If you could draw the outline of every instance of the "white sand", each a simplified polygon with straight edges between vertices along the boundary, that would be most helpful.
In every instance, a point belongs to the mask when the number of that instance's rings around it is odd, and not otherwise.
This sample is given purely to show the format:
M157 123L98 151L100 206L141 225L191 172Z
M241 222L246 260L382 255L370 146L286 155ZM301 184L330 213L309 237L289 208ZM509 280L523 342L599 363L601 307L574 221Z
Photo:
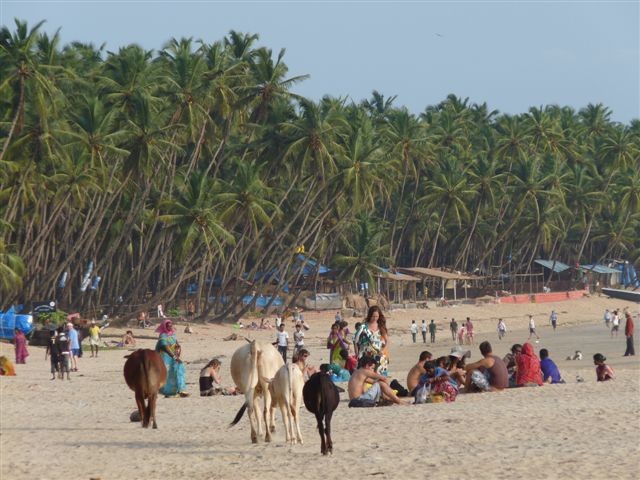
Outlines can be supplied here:
M334 455L330 458L321 457L314 417L303 409L301 426L305 445L286 446L279 412L274 443L251 445L246 417L236 427L228 428L244 397L198 397L197 380L202 363L187 364L190 399L158 399L158 430L146 430L128 420L135 407L133 393L126 387L122 374L125 351L102 351L98 359L90 358L87 349L71 381L50 381L49 362L44 360L44 348L31 347L27 365L17 365L18 377L0 377L0 478L5 479L44 479L291 478L298 475L308 478L449 478L632 479L640 476L640 371L638 357L622 358L626 342L623 333L613 340L601 322L604 308L630 306L635 314L639 306L602 297L551 304L473 306L390 312L389 319L392 337L390 373L404 384L406 373L424 347L422 343L412 344L408 328L411 319L435 319L440 328L436 345L426 345L436 356L448 352L452 344L448 331L448 318L455 316L459 321L469 314L475 322L478 342L489 338L497 354L504 355L511 344L526 341L527 313L535 313L541 338L535 349L547 347L569 384L485 394L460 395L455 403L368 409L348 409L344 394L333 421ZM219 339L235 330L228 326L195 327L195 335L178 334L187 363L223 354L223 376L230 383L228 360L241 342L224 342ZM315 364L326 361L325 339L335 311L319 314L307 312L304 319L312 326L306 340ZM619 377L614 382L596 383L592 355L598 351L604 354ZM506 318L509 336L500 343L495 332L496 317ZM553 307L559 314L559 328L554 333L548 325L548 314ZM579 348L584 354L583 361L565 361L565 357ZM242 332L247 335L271 340L273 332ZM0 352L13 358L13 346L1 343ZM142 347L154 348L155 340L142 340ZM576 383L576 375L583 376L586 382ZM471 360L480 358L476 346Z

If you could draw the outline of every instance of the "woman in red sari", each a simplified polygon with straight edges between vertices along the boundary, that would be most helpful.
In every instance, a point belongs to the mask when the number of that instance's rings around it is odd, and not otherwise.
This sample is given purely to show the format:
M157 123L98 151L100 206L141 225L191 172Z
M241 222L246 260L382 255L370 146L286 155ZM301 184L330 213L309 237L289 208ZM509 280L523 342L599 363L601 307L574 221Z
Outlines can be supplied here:
M27 341L26 337L23 332L18 329L14 329L14 338L15 352L16 364L26 364L26 359L29 354L27 348Z
M523 344L521 352L516 355L516 363L517 367L516 374L516 386L542 386L543 384L542 374L540 366L540 361L534 352L532 344L527 342Z

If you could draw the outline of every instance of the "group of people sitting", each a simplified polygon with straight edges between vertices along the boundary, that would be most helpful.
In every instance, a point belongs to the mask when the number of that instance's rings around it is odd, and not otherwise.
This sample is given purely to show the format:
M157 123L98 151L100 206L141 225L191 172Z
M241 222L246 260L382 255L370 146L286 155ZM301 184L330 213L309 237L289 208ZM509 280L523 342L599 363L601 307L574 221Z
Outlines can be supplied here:
M541 386L546 383L555 384L565 383L556 364L550 357L547 349L540 349L540 359L536 356L533 345L529 343L512 345L511 351L503 358L494 355L489 341L483 341L479 347L482 358L475 362L467 364L466 360L470 355L471 351L465 351L459 344L453 347L449 355L440 357L434 360L432 354L427 351L421 353L418 361L410 370L407 377L407 389L383 375L376 372L376 359L372 357L365 357L360 360L358 369L351 376L348 390L351 407L373 406L379 404L397 404L439 402L454 402L459 393L466 393L500 391L508 388ZM606 381L615 378L613 370L605 362L607 358L597 353L594 357L597 381ZM402 400L402 396L413 397L412 401Z

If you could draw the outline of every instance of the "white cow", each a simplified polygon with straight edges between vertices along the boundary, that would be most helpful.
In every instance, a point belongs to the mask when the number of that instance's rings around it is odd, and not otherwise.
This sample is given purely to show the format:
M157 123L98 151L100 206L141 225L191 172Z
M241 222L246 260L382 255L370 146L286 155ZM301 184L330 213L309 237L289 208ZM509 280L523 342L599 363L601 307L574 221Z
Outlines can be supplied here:
M251 439L253 443L257 443L258 435L261 435L263 419L266 427L265 442L271 442L271 433L275 428L273 409L271 402L271 393L269 389L269 382L284 363L281 355L274 346L268 343L259 343L254 340L236 350L231 358L231 375L237 388L245 394L245 402L239 411L231 425L238 423L247 407L251 428ZM264 408L260 409L259 400L264 396Z
M271 392L273 404L273 408L279 406L281 411L285 428L287 442L293 444L298 443L303 444L299 422L299 413L303 400L302 395L304 384L304 377L302 372L296 364L284 365L279 369L270 383L269 388Z

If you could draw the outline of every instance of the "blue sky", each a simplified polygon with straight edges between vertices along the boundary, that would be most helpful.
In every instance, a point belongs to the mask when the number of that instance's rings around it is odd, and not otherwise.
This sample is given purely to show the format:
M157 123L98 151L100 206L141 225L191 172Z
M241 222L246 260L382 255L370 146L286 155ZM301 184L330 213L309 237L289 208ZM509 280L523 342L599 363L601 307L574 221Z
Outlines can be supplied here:
M60 27L63 43L75 40L107 45L107 50L115 50L121 45L137 43L148 49L159 49L172 37L193 37L210 43L221 39L231 30L260 34L259 44L277 51L286 47L285 59L291 75L310 74L311 78L293 88L295 92L317 100L323 95L347 96L356 101L369 97L374 88L387 96L398 95L394 105L406 105L413 113L419 113L452 93L476 103L487 102L490 108L509 113L524 113L529 107L551 104L568 105L578 109L588 104L601 102L613 110L613 119L625 123L640 116L640 2L636 0L623 2L500 1L450 2L404 1L389 2L267 1L260 2L178 1L64 1L0 0L0 23L12 29L15 17L33 23L46 18L44 31L52 32Z

